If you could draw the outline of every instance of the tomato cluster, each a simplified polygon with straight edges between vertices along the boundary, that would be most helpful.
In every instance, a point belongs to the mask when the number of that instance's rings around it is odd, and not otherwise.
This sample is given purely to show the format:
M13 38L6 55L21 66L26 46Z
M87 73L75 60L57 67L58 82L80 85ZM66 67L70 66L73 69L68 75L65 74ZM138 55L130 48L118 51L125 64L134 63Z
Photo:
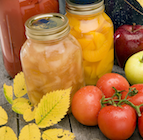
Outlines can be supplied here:
M132 136L134 132L138 121L138 127L141 137L143 137L143 84L138 84L130 86L128 82L122 75L115 73L108 73L104 75L97 81L97 82L96 86L86 86L77 91L73 98L71 107L73 116L83 125L92 126L98 125L102 133L108 138L112 140L120 140L127 139Z

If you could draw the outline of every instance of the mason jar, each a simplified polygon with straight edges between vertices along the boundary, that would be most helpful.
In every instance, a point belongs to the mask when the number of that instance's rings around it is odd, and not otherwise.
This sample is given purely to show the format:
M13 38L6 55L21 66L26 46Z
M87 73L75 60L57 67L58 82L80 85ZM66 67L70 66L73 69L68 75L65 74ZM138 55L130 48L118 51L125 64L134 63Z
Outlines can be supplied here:
M105 12L104 0L97 0L93 3L89 4L80 4L74 3L69 0L66 0L66 15L69 20L69 22L71 29L70 33L77 39L80 44L82 48L83 62L85 81L86 85L96 85L97 82L100 77L106 73L107 73L111 72L113 67L114 61L114 36L113 38L114 33L114 29L112 21L108 15Z
M24 25L27 19L34 15L42 13L59 12L59 4L58 0L0 0L0 44L2 52L3 60L5 68L8 74L13 78L14 78L16 74L20 72L22 70L21 66L20 57L20 51L21 47L25 41L26 40L25 31Z
M71 94L71 102L75 92L85 85L84 81L84 77L82 61L82 50L80 45L76 39L70 34L70 28L68 23L68 19L64 15L56 13L51 13L49 14L43 14L37 15L27 20L25 25L26 29L27 40L22 47L20 55L21 61L26 83L27 88L28 96L32 104L36 105L45 94L55 90L66 89L72 87Z

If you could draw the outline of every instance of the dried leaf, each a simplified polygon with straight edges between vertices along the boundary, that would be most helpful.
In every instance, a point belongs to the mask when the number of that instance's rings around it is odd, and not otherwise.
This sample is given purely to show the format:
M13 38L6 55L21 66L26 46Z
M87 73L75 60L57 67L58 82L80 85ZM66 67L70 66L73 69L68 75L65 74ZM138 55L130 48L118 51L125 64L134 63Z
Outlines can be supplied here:
M29 122L35 119L36 106L34 109L34 107L30 107L32 108L29 108L24 111L23 118L26 122Z
M13 80L14 84L13 85L14 89L14 93L16 97L20 97L24 96L27 92L25 81L25 80L23 72L21 72L17 74Z
M25 98L15 98L17 99L13 100L12 109L13 111L19 114L23 114L26 109L31 108L31 105L29 104L31 104L29 100Z
M23 127L21 131L19 136L19 140L40 140L41 139L41 135L40 131L38 127L35 123L29 123L29 124Z
M48 93L44 96L43 97L38 105L37 110L36 108L35 118L36 124L41 128L48 127L53 125L59 122L67 113L68 109L70 105L70 94L71 88L64 90L59 90Z
M0 128L0 140L17 140L16 134L14 132L11 128L7 126L4 126Z
M0 125L5 125L8 121L8 116L5 110L0 106Z
M74 134L68 131L69 130L57 129L50 129L45 131L44 131L42 135L42 139L45 140L74 140L75 138Z
M143 8L143 0L137 0L137 1Z
M4 83L3 86L4 94L7 101L11 104L13 103L13 87L11 86L9 86Z

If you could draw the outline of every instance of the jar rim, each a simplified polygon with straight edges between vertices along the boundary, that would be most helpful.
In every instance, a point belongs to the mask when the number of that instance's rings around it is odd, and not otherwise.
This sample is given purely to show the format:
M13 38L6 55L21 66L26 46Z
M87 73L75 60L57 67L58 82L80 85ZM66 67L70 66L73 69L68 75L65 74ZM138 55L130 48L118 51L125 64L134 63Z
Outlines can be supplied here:
M58 39L63 37L67 35L70 31L70 27L68 22L68 18L66 16L59 13L47 13L45 14L39 14L32 17L27 20L25 24L26 32L26 36L32 39L37 40L45 41Z
M89 15L93 14L98 13L103 10L105 9L104 0L100 0L93 2L95 3L85 4L80 4L74 3L69 0L66 0L66 11L73 14L78 15Z

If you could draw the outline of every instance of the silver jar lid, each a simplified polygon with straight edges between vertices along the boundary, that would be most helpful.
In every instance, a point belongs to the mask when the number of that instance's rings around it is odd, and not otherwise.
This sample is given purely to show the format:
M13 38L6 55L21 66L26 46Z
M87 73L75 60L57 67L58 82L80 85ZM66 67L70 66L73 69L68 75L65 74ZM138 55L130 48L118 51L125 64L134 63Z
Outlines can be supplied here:
M46 41L52 40L59 39L65 36L70 32L70 28L67 17L59 13L49 13L47 14L40 14L32 17L27 20L25 24L26 30L26 35L27 37L35 40Z
M89 15L97 13L105 9L104 0L98 0L93 3L89 4L82 4L84 5L80 4L73 3L69 0L66 0L66 11L73 14L78 15Z

